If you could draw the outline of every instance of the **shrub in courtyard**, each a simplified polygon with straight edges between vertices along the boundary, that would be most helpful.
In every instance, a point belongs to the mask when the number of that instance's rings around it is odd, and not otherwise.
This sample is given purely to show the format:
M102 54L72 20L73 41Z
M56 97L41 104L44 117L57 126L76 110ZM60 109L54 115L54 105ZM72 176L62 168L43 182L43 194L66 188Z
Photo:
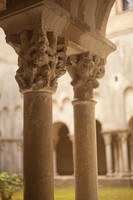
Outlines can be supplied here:
M18 187L22 186L22 181L19 179L18 179L16 174L9 175L7 172L4 172L0 174L0 195L2 199L3 200L10 200L12 199L12 195L15 191L17 188Z

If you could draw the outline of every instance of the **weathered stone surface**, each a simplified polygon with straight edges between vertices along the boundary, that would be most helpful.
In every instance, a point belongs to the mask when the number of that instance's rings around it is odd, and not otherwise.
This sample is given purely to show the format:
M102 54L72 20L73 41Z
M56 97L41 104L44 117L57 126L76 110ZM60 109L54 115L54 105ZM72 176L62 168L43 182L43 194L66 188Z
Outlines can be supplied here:
M29 92L24 94L24 151L24 188L25 186L24 195L24 199L27 200L31 199L34 200L40 199L45 200L54 200L54 193L53 170L53 147L52 124L52 94L44 92L34 91L36 92Z
M18 83L21 92L25 92L33 90L48 90L46 91L52 90L54 93L57 87L57 81L59 77L65 73L66 50L65 43L63 38L57 38L54 34L53 32L48 32L44 31L41 27L37 27L35 30L31 31L24 31L17 35L13 35L9 38L7 38L8 43L13 47L18 55L18 62L19 68L16 73L15 77Z
M72 79L71 85L73 86L75 98L82 98L87 99L91 97L92 97L92 92L93 88L97 88L99 85L98 81L95 79L99 79L103 77L105 73L105 67L104 69L105 63L105 61L98 56L93 55L89 52L78 55L75 55L68 58L67 67L67 69Z
M96 136L95 127L94 110L95 102L91 100L83 100L78 99L73 102L74 108L74 117L75 137L75 143L74 141L75 149L75 157L74 155L75 163L75 184L76 200L98 200L98 193L97 172L97 167L96 146Z
M55 3L59 4L60 6L69 11L70 11L71 7L71 4L72 0L66 0L68 1L64 0L55 0Z

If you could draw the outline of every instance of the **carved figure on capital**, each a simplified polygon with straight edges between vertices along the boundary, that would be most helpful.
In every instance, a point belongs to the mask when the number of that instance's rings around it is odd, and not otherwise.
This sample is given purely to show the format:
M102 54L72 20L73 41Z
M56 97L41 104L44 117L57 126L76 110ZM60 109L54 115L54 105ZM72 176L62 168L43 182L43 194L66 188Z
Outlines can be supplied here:
M18 62L19 68L16 73L15 77L17 81L20 88L20 91L31 90L37 90L42 89L55 91L57 86L57 79L61 76L66 72L65 68L66 56L66 50L64 38L58 37L53 33L55 32L47 32L40 27L34 30L22 31L20 34L16 35L10 36L7 40L10 45L14 47L15 50L18 55Z
M83 84L87 91L90 88L96 88L100 85L99 84L97 80L103 77L105 73L105 69L104 67L105 63L103 59L96 55L91 54L90 52L86 52L79 55L74 55L68 58L67 65L67 69L72 79L72 80L71 84L75 87L82 86Z

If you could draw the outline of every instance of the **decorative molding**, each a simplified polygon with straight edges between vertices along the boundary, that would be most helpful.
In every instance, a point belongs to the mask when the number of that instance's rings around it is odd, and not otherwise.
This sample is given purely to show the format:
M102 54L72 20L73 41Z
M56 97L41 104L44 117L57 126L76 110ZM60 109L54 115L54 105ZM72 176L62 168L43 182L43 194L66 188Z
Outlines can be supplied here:
M84 95L83 93L84 98L88 96L87 95L88 91L98 87L99 85L97 79L99 79L103 77L105 73L105 60L96 55L91 54L90 52L85 52L87 53L84 53L77 55L70 56L67 61L67 67L66 65L67 70L70 75L72 79L71 85L73 86L75 91L76 91L76 89L80 90L80 93L82 93L84 89Z
M30 91L36 90L49 91L55 92L57 87L57 82L58 78L64 74L65 74L66 70L65 71L66 55L66 50L64 38L60 37L58 37L53 33L55 32L47 32L40 27L35 28L37 29L23 31L19 34L13 35L7 38L7 42L13 47L18 55L18 64L19 68L16 73L15 77L18 84L21 92L24 93Z

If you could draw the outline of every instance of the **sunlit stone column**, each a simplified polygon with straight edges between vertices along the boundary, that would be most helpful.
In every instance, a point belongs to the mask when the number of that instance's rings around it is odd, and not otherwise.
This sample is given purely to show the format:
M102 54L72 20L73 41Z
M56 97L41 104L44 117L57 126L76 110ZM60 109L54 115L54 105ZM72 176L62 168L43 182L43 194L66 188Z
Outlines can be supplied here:
M113 144L114 158L114 176L117 176L119 172L119 162L118 158L119 160L118 148L116 136L114 136L113 140L114 138Z
M106 160L107 172L107 176L113 176L113 167L112 152L112 135L110 134L105 134L103 135L105 146L106 156Z
M74 110L74 123L75 139L74 143L75 151L74 149L75 157L74 155L75 165L74 163L75 169L75 200L98 200L98 192L97 169L97 159L96 138L95 115L95 106L96 102L93 99L93 88L97 88L99 84L96 78L101 78L104 74L104 61L97 56L92 55L92 54L88 52L79 55L71 56L68 61L67 69L72 79L71 83L73 87L74 91L74 98L73 102Z
M52 124L52 94L56 91L57 85L57 79L65 73L64 65L65 61L65 49L64 42L63 38L56 38L53 32L49 33L45 31L40 27L38 27L32 31L24 31L17 35L14 35L8 38L9 42L15 49L18 54L18 61L19 68L16 73L16 79L18 83L20 90L24 95L24 200L54 200L54 190L53 167L53 147Z
M118 176L122 177L123 175L123 161L122 148L121 138L121 134L118 134L116 138L117 138L118 148L118 159L119 167L119 171Z
M57 176L58 175L57 170L57 163L56 154L56 150L54 148L53 155L53 161L54 171L54 175Z
M128 147L127 140L129 135L128 132L127 132L120 134L122 149L123 163L123 176L129 176L129 164L128 151Z

